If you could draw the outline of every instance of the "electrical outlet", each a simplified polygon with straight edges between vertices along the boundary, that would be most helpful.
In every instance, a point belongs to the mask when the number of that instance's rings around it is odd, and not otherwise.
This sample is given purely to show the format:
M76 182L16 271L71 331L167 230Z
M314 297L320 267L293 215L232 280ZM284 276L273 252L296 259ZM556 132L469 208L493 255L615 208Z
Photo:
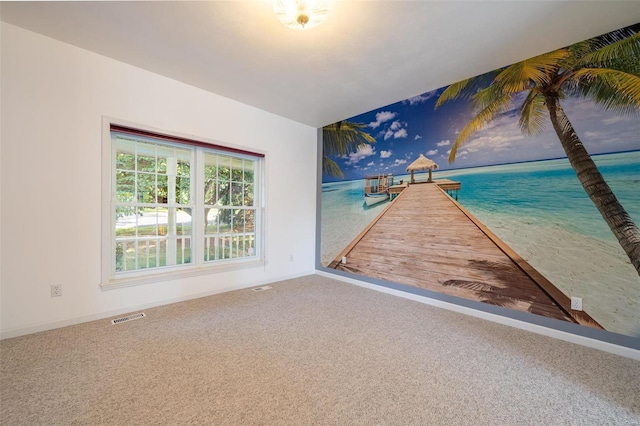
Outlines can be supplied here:
M582 298L578 297L571 297L571 309L574 310L578 311L582 311Z
M51 292L51 297L57 297L62 296L62 286L60 285L52 285L50 286Z

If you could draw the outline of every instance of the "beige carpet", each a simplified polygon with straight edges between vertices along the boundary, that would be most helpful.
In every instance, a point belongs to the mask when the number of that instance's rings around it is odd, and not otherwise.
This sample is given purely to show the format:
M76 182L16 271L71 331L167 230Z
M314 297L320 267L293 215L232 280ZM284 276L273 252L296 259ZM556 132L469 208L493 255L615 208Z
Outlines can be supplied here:
M121 425L156 424L287 425L640 425L640 362L451 312L318 276L311 276L274 284L270 291L243 290L146 310L147 318L116 325L104 320L1 341L1 395L0 422L4 425L102 424Z

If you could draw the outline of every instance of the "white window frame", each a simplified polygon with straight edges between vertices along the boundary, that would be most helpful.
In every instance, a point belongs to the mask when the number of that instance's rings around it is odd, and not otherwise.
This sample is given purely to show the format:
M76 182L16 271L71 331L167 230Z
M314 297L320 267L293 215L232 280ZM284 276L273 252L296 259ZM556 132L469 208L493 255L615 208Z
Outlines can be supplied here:
M148 268L115 273L115 165L113 161L115 147L112 140L111 125L125 127L177 139L194 140L193 136L183 135L108 117L103 117L102 126L102 256L101 288L105 290L208 274L248 268L266 267L265 236L265 173L266 153L233 145L200 138L196 141L201 147L174 142L174 144L192 149L191 181L192 197L192 244L191 263L186 264ZM205 231L204 226L204 183L200 178L204 173L204 150L216 152L222 154L255 160L255 217L256 251L254 256L204 262ZM233 153L237 151L252 152L254 156ZM211 144L210 148L202 144Z

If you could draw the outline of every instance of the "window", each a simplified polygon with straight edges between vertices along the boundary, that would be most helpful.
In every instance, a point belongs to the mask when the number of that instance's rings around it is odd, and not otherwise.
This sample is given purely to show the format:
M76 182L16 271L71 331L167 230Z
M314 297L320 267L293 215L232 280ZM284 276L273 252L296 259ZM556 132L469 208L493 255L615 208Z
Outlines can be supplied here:
M103 268L108 268L108 278L103 271L103 283L155 276L159 273L199 271L262 262L262 183L263 155L235 149L109 124L109 131L109 212L109 236L109 254L103 257Z

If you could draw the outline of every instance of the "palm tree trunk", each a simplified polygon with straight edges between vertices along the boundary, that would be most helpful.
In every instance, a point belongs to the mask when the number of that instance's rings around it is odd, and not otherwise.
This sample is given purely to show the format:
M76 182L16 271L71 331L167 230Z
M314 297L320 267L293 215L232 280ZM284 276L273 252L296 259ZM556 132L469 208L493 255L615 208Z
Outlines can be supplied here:
M640 276L640 231L607 184L590 156L583 145L559 103L558 95L546 95L546 105L550 113L551 121L569 161L584 189L618 240L636 270Z

